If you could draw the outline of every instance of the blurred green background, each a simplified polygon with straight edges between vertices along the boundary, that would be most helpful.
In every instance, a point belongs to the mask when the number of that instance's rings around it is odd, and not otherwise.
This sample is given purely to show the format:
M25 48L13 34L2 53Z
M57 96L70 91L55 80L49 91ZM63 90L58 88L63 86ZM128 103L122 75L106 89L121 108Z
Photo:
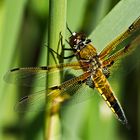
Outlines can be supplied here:
M31 88L20 87L16 87L16 85L11 85L4 82L3 77L10 68L16 67L39 66L46 65L46 57L47 48L44 46L47 45L47 39L49 12L49 0L1 0L0 3L0 78L0 140L43 140L44 126L44 113L40 112L22 112L24 113L15 112L13 108L20 98L30 93ZM119 122L108 108L96 91L88 91L94 93L95 92L94 97L81 103L68 107L60 112L62 135L61 140L140 140L140 72L140 48L138 48L132 55L127 57L122 61L122 65L111 75L109 81L116 94L119 99L128 119L131 129L129 130ZM67 23L72 31L81 31L89 35L97 49L99 51L104 48L107 44L128 27L140 14L140 4L139 0L121 0L123 1L115 0L68 0L67 5Z

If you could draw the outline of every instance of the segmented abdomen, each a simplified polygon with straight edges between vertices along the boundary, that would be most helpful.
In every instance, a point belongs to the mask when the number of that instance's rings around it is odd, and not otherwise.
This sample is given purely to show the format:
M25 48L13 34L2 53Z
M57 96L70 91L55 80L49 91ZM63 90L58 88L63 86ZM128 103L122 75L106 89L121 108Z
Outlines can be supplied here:
M93 75L92 79L93 79L96 89L99 91L103 98L106 102L109 107L110 107L112 111L123 124L127 124L127 120L125 116L124 112L119 102L113 93L113 90L112 90L110 85L106 78L102 72L102 71L103 70L99 69L97 70L95 75Z

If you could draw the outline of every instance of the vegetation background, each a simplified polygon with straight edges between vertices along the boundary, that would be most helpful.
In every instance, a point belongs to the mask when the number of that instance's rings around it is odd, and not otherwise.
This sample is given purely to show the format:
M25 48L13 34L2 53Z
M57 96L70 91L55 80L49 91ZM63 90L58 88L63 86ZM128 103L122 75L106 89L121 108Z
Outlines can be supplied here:
M20 98L29 93L34 89L22 87L16 87L16 85L10 85L4 82L3 77L8 69L15 67L36 66L46 65L46 57L47 49L45 46L47 42L49 18L49 0L1 0L0 3L0 74L0 140L43 140L44 126L44 113L40 112L32 113L34 112L25 112L23 113L15 112L13 108ZM126 113L131 129L129 130L119 122L117 120L97 93L95 90L91 92L95 92L94 97L84 102L68 107L60 112L61 120L62 135L61 139L66 140L122 140L140 140L140 85L140 56L139 54L140 48L137 48L137 51L123 60L121 67L119 66L117 71L114 72L109 80ZM97 49L99 51L104 48L107 44L128 27L140 14L140 1L138 0L95 0L67 0L67 23L72 31L82 31L89 35Z

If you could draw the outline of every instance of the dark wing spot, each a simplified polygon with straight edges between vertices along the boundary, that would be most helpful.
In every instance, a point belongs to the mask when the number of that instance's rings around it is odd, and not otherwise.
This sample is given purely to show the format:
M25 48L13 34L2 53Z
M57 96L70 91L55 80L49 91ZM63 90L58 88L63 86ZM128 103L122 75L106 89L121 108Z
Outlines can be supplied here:
M129 44L125 47L124 52L125 54L128 50L130 46L130 44Z
M130 31L134 29L134 25L133 24L129 26L129 29Z
M60 86L54 86L50 88L48 88L52 90L61 89Z
M26 96L22 98L18 101L21 102L26 99L28 99L28 96Z
M11 69L10 72L16 71L20 69L21 68L13 68L15 69Z
M48 67L44 66L40 67L42 70L48 70Z

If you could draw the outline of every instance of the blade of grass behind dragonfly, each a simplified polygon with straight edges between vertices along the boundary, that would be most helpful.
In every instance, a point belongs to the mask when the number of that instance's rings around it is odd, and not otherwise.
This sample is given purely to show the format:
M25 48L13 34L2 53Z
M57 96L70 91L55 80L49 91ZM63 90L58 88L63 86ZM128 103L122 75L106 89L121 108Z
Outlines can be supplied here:
M66 17L66 9L67 1L65 0L57 0L59 1L54 0L50 0L49 3L49 9L50 7L49 14L49 22L48 39L48 46L52 49L57 52L58 47L62 47L60 41L60 34L62 35L62 39L64 44L65 35ZM55 113L55 114L52 113L53 109L52 107L52 110L47 110L45 111L47 112L45 128L45 139L50 140L54 139L54 138L56 134L54 133L58 133L60 136L60 128L59 111L59 107L58 109ZM48 88L50 84L57 80L59 82L56 84L60 84L60 75L54 75L50 77L48 75L47 79L47 83L46 87ZM54 60L51 54L48 49L47 54L47 65L51 64L51 65L55 64ZM56 138L59 139L59 138L60 137ZM58 106L60 105L59 103ZM45 108L47 109L47 107ZM47 96L47 93L46 94Z
M5 134L3 129L1 128L6 128L7 125L9 129L10 127L11 129L13 122L15 122L17 114L13 110L13 106L15 102L16 96L16 91L15 87L9 86L5 83L4 82L3 77L6 72L14 61L15 63L16 59L16 54L15 49L16 51L16 45L18 41L18 38L22 20L24 10L26 2L26 0L16 1L17 0L10 1L6 0L8 1L1 1L0 4L0 29L1 34L0 35L0 62L1 66L0 71L0 113L1 111L0 120L1 120L0 127L0 139L5 139L12 136L7 134ZM14 139L18 139L18 136L16 135L15 134Z
M71 134L75 139L78 138L76 139L80 138L76 135L80 130L81 138L84 134L84 137L90 140L91 139L102 139L111 140L113 136L113 138L117 140L121 136L116 134L116 128L117 127L114 123L115 118L110 114L112 112L106 107L105 103L100 105L98 109L97 106L97 102L100 100L99 97L95 97L93 98L97 98L92 100L93 104L92 102L89 107L83 115L83 107L79 106L72 109L70 108L66 110L66 112L63 117L64 117L65 121L65 126L69 132L71 129ZM99 51L102 49L112 40L130 25L139 15L138 11L140 11L140 1L138 0L134 1L128 0L121 0L110 12L101 22L97 27L91 34L91 35L88 37L92 39L94 45L97 49ZM116 94L120 91L120 86L118 81L115 81L115 83L111 83L111 85L114 85L113 88ZM70 15L76 15L71 18L72 20L70 21L76 21L72 19L75 17L79 17L75 11L72 12L74 13ZM72 138L68 134L67 136L68 140ZM75 114L73 119L73 112L76 110ZM78 10L78 4L77 7L75 2L73 5L75 4L75 6ZM107 110L104 112L100 110L104 110L102 109ZM79 26L81 21L82 20L79 20ZM79 109L82 108L82 111ZM117 77L115 78L119 80ZM83 123L84 121L85 119L85 123ZM96 91L91 91L94 92ZM83 105L84 107L84 102ZM90 120L89 118L90 115ZM101 134L102 131L102 136Z
M91 33L90 38L92 38L94 46L96 47L98 51L102 50L106 45L116 37L123 31L128 28L135 19L140 16L140 14L137 12L140 11L140 7L137 5L140 5L140 1L138 0L132 2L131 0L123 0L119 2L110 12L101 22L93 32ZM102 137L107 139L111 139L113 138L109 135L111 134L113 137L114 138L119 139L120 135L117 135L116 132L116 125L110 124L110 126L109 127L108 125L108 121L106 120L105 122L105 118L104 114L102 114L101 118L103 126L101 131L103 132ZM118 76L117 74L113 79L117 79L118 80L113 80L113 82L110 82L115 93L120 93L120 90L122 81L121 76L122 76L120 72ZM93 138L94 138L96 134L94 133L92 137ZM124 98L122 94L119 98ZM126 137L127 140L128 135L128 133L125 137ZM122 105L125 106L127 106L127 104ZM108 130L107 127L106 129L107 125L108 127ZM123 131L124 132L126 130L123 130ZM127 112L127 110L124 111ZM125 129L126 128L121 128L124 129ZM121 84L118 84L119 83Z

